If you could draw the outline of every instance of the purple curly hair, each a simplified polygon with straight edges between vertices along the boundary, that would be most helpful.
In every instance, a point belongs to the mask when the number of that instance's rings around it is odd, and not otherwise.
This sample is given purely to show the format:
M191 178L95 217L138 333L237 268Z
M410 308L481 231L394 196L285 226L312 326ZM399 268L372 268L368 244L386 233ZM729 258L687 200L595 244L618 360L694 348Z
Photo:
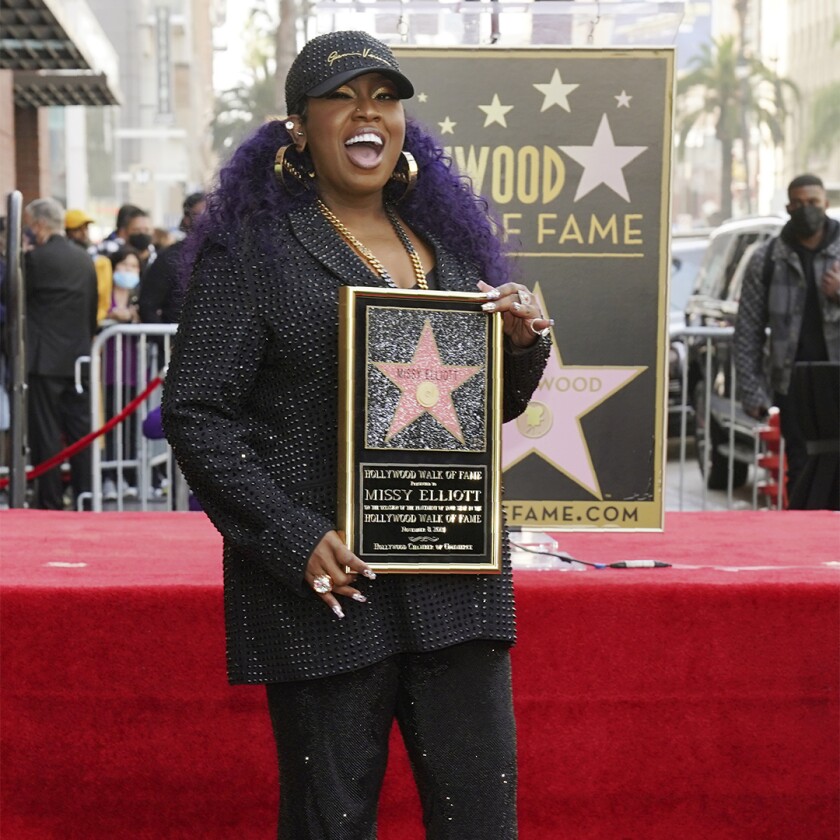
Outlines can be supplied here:
M292 196L273 175L275 155L278 148L288 143L288 136L282 120L273 120L264 124L242 143L219 173L217 186L208 194L206 212L197 218L183 249L181 269L182 280L188 280L196 256L208 240L232 236L232 240L271 254L279 249L271 233L274 221L301 206L316 201L316 191L310 188ZM416 187L399 205L399 213L411 227L431 235L448 248L459 253L478 266L488 283L498 286L510 279L510 268L495 230L500 227L486 200L474 193L470 180L459 175L432 135L414 121L407 119L404 149L415 157L419 171ZM385 200L396 202L405 187L397 182L389 182L385 189ZM294 183L294 178L287 175L286 181Z

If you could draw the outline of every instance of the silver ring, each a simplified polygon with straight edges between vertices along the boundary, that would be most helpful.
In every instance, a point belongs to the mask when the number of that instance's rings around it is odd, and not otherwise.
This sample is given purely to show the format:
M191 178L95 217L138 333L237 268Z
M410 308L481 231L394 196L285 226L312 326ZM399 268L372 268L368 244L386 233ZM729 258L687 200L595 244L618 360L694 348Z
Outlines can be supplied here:
M542 337L548 335L550 331L550 326L545 327L541 330L536 330L533 325L536 319L528 319L527 324L529 329L534 335L538 337Z
M333 585L332 579L329 575L323 574L315 577L312 586L315 592L321 595L328 593L332 591Z
M520 303L524 306L530 305L530 296L528 292L518 291L517 294Z

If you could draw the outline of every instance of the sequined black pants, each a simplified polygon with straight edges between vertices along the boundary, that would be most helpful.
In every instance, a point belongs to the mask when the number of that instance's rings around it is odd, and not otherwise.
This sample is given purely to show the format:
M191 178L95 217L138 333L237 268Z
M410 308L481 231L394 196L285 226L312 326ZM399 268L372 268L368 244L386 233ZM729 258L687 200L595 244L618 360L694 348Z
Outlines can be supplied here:
M378 798L386 766L390 729L396 716L408 752L420 796L428 840L514 840L517 836L516 809L516 748L508 647L476 640L428 653L402 654L351 673L319 679L267 685L268 702L277 745L280 774L279 840L375 840Z

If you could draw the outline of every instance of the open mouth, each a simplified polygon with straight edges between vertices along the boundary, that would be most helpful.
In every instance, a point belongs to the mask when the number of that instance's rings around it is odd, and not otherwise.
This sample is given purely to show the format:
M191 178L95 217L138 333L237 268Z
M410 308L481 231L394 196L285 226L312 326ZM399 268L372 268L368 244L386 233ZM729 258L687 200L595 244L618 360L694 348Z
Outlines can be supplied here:
M383 139L377 133L366 131L355 135L345 142L345 147L352 163L362 168L369 169L375 167L381 158L384 148Z

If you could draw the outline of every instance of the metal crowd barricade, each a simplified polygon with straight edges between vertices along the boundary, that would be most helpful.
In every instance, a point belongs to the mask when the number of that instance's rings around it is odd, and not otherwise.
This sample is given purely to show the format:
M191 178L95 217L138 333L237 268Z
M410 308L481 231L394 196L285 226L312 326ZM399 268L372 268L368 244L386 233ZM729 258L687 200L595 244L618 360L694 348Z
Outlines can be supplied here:
M20 246L23 210L22 192L15 190L7 195L7 220L5 238L5 272L3 293L6 310L6 322L3 326L7 333L3 338L8 356L8 370L0 369L0 373L8 376L10 424L9 433L9 507L14 508L24 508L26 495L27 435L26 420L27 416L26 361L24 340L26 312L22 254ZM0 382L0 388L5 387L6 382Z
M752 469L752 508L758 508L760 439L759 433L764 426L748 418L740 411L736 397L737 385L733 354L729 353L725 373L728 378L726 397L716 396L714 378L723 373L712 364L719 350L732 342L734 331L732 327L680 327L671 329L670 338L680 369L680 392L678 402L669 406L669 412L679 414L678 500L668 508L683 510L687 483L697 484L687 472L690 468L697 471L701 488L700 509L707 510L711 503L720 508L719 496L711 501L706 479L709 474L713 445L727 456L726 507L735 508L734 477L736 459ZM150 411L160 404L160 388L141 406L133 421L120 424L107 435L114 435L104 455L102 441L93 443L91 508L101 512L105 501L113 502L116 509L149 510L186 510L186 486L182 480L178 482L180 498L176 499L174 489L177 468L166 440L148 440L142 433L142 424ZM90 405L92 430L100 428L108 418L122 410L168 364L175 324L110 325L95 337L89 359L80 361L90 364ZM702 446L698 448L706 460L701 478L699 465L689 458L689 420L694 412L689 386L689 359L705 356L703 379L706 387L702 397ZM725 442L714 442L711 435L713 402L716 407L716 417L726 434ZM168 480L168 491L152 499L154 469ZM112 476L116 487L116 499L103 499L103 478ZM127 377L126 359L132 359L135 354L136 360L133 376ZM784 493L777 493L776 507L782 508ZM77 381L81 388L81 369L77 363ZM107 417L105 412L106 395L111 398ZM106 368L105 359L109 357L112 361ZM750 451L745 448L744 441L749 441Z
M103 511L103 484L113 481L117 498L107 500L114 502L117 510L124 510L126 501L131 501L131 509L150 510L150 502L154 502L154 509L182 509L183 505L176 502L174 496L174 475L177 468L166 440L149 440L142 434L142 425L151 410L160 405L160 388L141 405L138 411L104 435L105 441L94 441L92 453L92 481L91 506L93 511ZM172 339L177 329L177 324L115 324L105 328L94 338L89 359L91 430L99 429L111 416L116 415L156 377L164 370L170 356ZM161 487L154 488L153 470L157 470L166 490ZM77 387L81 388L81 372L77 364ZM153 499L153 490L161 492Z
M733 344L734 327L671 327L670 341L678 362L681 377L679 404L669 406L669 413L677 412L679 417L679 475L678 509L683 511L683 505L687 462L688 420L695 410L689 391L689 371L691 357L703 356L702 435L698 455L703 457L705 463L696 467L702 474L701 486L702 510L707 509L709 493L707 480L712 468L713 449L727 457L726 503L730 510L734 505L734 478L736 461L747 464L752 470L752 508L758 508L758 466L761 449L760 431L765 427L763 423L748 417L740 410L737 392L737 376L733 352L729 352L724 372L713 364L721 348ZM726 442L722 445L712 438L712 405L725 408L716 412L716 418L726 433ZM727 378L726 395L722 397L716 394L716 380L722 373ZM781 510L783 504L783 493L778 493L776 507ZM780 458L785 458L783 441ZM749 440L749 452L745 446ZM694 353L687 352L690 346Z

